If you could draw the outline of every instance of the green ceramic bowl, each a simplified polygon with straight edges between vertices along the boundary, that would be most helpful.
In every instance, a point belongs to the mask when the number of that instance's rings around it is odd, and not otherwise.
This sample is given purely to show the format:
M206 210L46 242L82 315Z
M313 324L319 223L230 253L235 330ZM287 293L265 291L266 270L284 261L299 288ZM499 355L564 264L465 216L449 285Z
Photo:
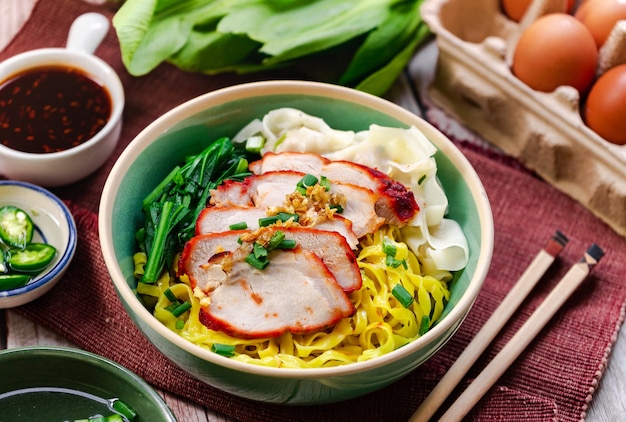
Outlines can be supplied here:
M97 355L78 349L59 347L36 346L4 350L0 352L0 419L26 422L46 420L57 421L85 419L98 414L105 416L112 414L107 407L106 400L119 399L131 406L139 414L135 421L166 422L176 422L175 418L160 396L144 381L134 373L114 362Z
M244 84L205 94L175 108L152 123L134 139L120 157L111 172L103 191L99 216L100 239L105 262L122 303L137 326L160 351L191 375L213 386L238 396L265 402L292 404L310 404L334 402L359 396L381 388L398 380L419 366L440 349L459 327L478 295L490 265L493 246L493 222L490 206L482 184L471 165L453 143L421 118L390 102L358 91L333 85L295 81L281 81ZM231 360L194 345L169 330L155 319L141 304L132 290L136 283L133 277L133 255L136 251L134 232L142 220L141 201L168 172L187 155L201 151L200 141L233 135L249 121L279 107L293 107L322 118L336 129L365 130L373 123L385 126L407 127L413 124L424 133L440 151L436 155L439 171L438 175L450 200L449 216L460 223L468 240L470 251L469 263L451 289L452 293L443 318L426 334L410 344L384 356L372 360L339 367L315 369L286 369L262 367Z

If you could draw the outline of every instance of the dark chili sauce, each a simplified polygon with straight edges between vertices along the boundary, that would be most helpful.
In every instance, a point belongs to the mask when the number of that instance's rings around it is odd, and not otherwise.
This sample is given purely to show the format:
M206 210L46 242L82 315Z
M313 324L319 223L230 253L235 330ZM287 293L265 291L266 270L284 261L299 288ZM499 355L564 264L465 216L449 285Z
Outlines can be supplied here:
M77 146L91 138L107 124L111 114L112 102L107 89L79 70L74 68L59 66L49 66L31 69L13 76L0 83L0 143L15 150L33 153L49 153L61 151Z

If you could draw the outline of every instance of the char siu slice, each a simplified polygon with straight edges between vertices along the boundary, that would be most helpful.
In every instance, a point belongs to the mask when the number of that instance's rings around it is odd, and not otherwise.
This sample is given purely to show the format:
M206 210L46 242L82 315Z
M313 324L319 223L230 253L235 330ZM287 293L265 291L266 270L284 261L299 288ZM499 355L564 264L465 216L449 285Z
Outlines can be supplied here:
M232 206L254 206L262 208L268 208L281 206L285 204L286 197L294 192L298 183L305 174L293 171L277 171L250 176L240 182L233 182L225 183L212 190L210 203L215 206L227 207ZM366 234L375 232L381 225L385 223L385 219L376 213L376 207L379 196L372 191L363 187L330 180L330 192L344 195L347 203L341 216L351 221L353 233L359 238Z
M198 287L206 293L210 292L220 285L224 280L222 253L232 253L231 257L232 261L244 259L247 255L247 251L238 242L240 236L251 233L246 230L215 233L195 236L186 244L182 254L179 266L180 272L188 275L192 288ZM360 289L362 280L355 255L343 236L336 232L300 227L277 227L264 229L272 233L279 230L284 233L286 239L295 240L297 245L310 252L314 253L322 260L336 280L345 292L350 292Z
M224 282L211 293L209 304L201 308L200 319L205 326L242 338L255 338L276 337L287 331L296 334L306 334L316 332L335 325L338 321L353 314L355 308L319 257L313 253L297 247L293 250L272 252L270 264L264 270L258 270L243 261L236 261Z
M259 229L259 219L267 217L268 213L265 209L256 207L241 207L237 206L227 207L219 207L213 206L205 209L201 212L196 223L196 234L203 234L227 231L231 225L237 224L242 222L246 223L247 229L253 231ZM336 215L331 219L327 219L307 227L334 232L341 234L346 240L351 249L356 249L358 243L358 239L352 230L352 222L338 215Z
M330 180L361 186L371 190L379 195L379 200L376 204L376 212L389 223L401 226L409 220L419 211L419 207L412 192L402 184L393 180L381 171L353 162L340 160L332 161L317 154L294 152L273 153L269 152L263 155L262 159L252 162L249 167L252 172L256 174L278 171L294 171L311 174L318 176L324 175Z

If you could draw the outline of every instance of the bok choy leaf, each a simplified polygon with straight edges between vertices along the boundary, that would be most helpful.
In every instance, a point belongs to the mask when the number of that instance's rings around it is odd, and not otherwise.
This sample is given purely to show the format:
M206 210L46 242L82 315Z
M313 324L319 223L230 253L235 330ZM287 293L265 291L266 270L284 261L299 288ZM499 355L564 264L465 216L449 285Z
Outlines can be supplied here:
M215 74L227 72L248 73L286 67L296 72L296 77L346 85L377 95L383 95L412 57L413 52L430 34L420 15L420 7L424 0L126 0L114 16L113 23L120 45L123 62L129 73L136 76L145 75L164 62L169 62L185 71Z

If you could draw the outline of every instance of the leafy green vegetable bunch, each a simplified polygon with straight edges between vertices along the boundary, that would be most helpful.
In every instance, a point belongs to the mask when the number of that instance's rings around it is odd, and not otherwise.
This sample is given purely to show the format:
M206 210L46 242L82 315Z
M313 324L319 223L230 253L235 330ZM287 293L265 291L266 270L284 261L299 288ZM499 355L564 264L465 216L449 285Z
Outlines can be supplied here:
M424 0L126 0L112 19L119 40L123 62L129 73L136 76L145 75L163 62L169 62L186 71L214 74L227 72L248 73L280 68L289 68L310 79L348 86L377 95L382 95L389 89L411 58L417 46L428 37L429 31L421 17L419 8Z

